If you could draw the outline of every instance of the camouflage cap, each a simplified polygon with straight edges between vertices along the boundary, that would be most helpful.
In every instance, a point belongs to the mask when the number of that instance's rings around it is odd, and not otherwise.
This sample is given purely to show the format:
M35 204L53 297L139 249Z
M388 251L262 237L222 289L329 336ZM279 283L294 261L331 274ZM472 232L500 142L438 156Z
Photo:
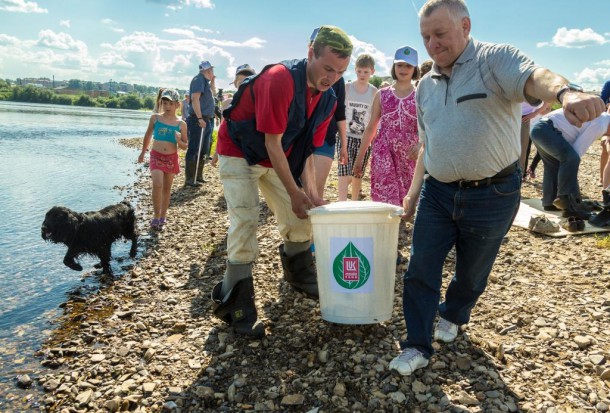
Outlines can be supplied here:
M323 46L328 46L335 51L349 56L352 54L353 46L351 41L346 33L341 29L335 26L325 25L320 27L314 41L314 46L319 44Z

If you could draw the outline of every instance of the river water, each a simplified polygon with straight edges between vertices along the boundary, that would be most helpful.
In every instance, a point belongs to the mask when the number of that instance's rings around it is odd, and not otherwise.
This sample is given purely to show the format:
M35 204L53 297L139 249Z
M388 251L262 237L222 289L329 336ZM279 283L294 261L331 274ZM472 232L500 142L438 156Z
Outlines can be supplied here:
M42 372L40 360L33 355L53 329L53 322L60 313L60 304L66 301L70 292L95 289L97 283L93 266L98 261L92 258L81 258L83 272L72 271L61 263L66 250L65 245L45 243L41 237L40 227L47 210L55 205L63 205L80 212L95 210L122 201L127 194L126 188L135 182L138 166L135 162L139 151L120 145L119 139L143 136L150 114L138 111L0 102L0 228L0 411L13 410L14 396L24 396L15 388L14 377L23 371L34 378ZM118 242L113 246L113 258L121 258L122 262L113 261L113 270L120 275L121 267L131 264L128 254L129 244Z

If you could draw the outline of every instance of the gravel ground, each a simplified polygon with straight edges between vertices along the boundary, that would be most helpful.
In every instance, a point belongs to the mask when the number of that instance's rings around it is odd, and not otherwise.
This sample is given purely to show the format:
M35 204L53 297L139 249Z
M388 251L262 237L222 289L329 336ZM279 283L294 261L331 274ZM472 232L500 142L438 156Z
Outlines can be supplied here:
M397 269L393 317L385 323L361 326L332 324L321 319L318 302L291 290L283 280L277 248L281 242L273 217L263 203L258 232L260 256L254 268L257 306L268 336L255 342L234 335L226 325L213 317L209 292L222 277L226 255L227 213L217 170L206 165L204 189L184 189L182 173L175 183L168 227L158 235L147 233L150 214L148 173L144 169L133 193L143 198L138 212L145 250L143 258L121 278L103 281L104 288L84 300L68 301L59 327L42 351L44 366L55 368L33 383L44 390L40 409L55 412L123 411L230 412L263 411L303 412L607 412L610 405L610 250L598 247L595 235L551 238L513 227L497 259L487 290L473 312L473 317L454 343L440 345L427 368L403 379L387 369L390 361L397 353L396 340L405 336L402 314L402 278L409 254L411 224L402 225L399 246L403 259ZM584 158L580 174L583 194L599 199L599 148L594 146ZM523 196L540 197L540 178L524 183ZM336 200L336 175L332 174L327 198ZM448 259L444 274L445 287L455 264Z

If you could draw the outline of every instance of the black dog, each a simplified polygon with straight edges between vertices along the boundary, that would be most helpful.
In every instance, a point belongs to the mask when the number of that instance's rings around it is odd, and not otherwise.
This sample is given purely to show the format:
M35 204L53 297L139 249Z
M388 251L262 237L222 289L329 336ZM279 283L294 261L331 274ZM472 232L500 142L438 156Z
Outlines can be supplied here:
M130 257L135 257L137 249L137 238L135 213L129 202L124 202L103 208L99 211L80 213L73 211L66 207L56 206L50 209L46 214L41 229L42 238L46 241L65 244L68 248L63 261L66 266L77 271L82 271L82 266L74 260L80 255L85 254L98 256L104 273L111 274L110 260L111 256L111 247L114 241L122 237L131 241Z

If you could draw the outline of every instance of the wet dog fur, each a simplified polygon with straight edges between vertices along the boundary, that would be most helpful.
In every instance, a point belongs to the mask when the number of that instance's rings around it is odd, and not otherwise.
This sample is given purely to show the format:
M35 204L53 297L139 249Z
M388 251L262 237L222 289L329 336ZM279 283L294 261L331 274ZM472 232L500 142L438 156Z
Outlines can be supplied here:
M82 266L76 261L80 255L86 254L98 257L104 273L108 274L112 273L110 264L112 243L121 238L131 241L130 257L135 257L137 250L137 236L135 212L129 202L125 201L118 204L108 206L98 211L80 213L63 206L54 206L46 213L44 221L41 227L41 236L46 241L65 244L68 248L63 263L70 268L77 271L82 271Z

